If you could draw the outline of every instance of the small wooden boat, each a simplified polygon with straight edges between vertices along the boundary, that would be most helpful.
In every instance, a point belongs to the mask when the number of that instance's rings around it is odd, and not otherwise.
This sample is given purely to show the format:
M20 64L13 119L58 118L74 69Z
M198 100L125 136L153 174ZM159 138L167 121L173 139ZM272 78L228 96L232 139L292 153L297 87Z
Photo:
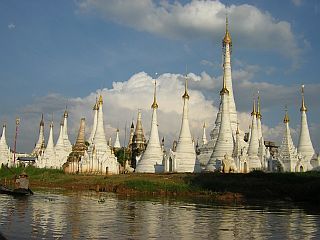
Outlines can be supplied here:
M16 189L12 189L2 185L0 185L0 194L6 194L16 196L26 196L33 195L33 193L31 189L24 189L20 188Z

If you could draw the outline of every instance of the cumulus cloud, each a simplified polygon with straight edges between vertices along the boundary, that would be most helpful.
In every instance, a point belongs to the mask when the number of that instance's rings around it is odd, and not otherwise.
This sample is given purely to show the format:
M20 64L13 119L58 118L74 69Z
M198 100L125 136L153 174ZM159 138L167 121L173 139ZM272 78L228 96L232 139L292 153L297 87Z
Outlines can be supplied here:
M120 128L120 138L121 144L127 143L131 121L135 122L138 108L142 110L143 124L146 137L149 135L151 118L151 106L153 99L154 79L143 71L133 75L126 81L113 83L112 87L93 92L84 97L70 98L57 94L52 94L34 99L34 102L23 107L20 111L21 122L18 140L18 151L25 151L30 152L37 139L40 117L44 112L46 135L46 140L48 136L48 127L53 115L55 141L58 137L59 124L67 102L69 114L69 135L71 142L74 142L79 126L80 118L86 117L86 133L89 137L93 120L93 113L92 108L98 95L102 94L104 101L103 109L107 139L111 136L114 142L116 128ZM251 93L253 89L260 89L262 100L263 128L266 140L276 141L280 145L282 137L282 130L283 106L279 106L279 98L292 99L293 102L281 102L296 110L290 114L293 139L297 142L299 125L299 116L298 107L300 103L299 87L278 85L262 82L253 82L255 71L261 71L256 67L245 68L234 71L234 81L236 101L240 129L247 132L251 121L250 115L252 98ZM206 122L208 133L212 130L216 116L218 103L219 89L221 85L221 77L212 77L204 72L199 75L192 73L188 74L190 102L189 107L190 129L195 140L201 136L203 122ZM157 77L158 124L161 138L165 137L166 147L171 147L172 141L178 138L180 130L182 107L183 102L181 97L184 91L185 78L182 74L165 73ZM319 99L320 84L306 87L308 97L307 101L309 109L314 109ZM311 135L315 148L319 146L320 127L309 117ZM12 146L14 131L14 120L16 115L1 117L7 119L8 127L8 143ZM270 124L270 119L276 119L276 124ZM312 110L309 114L314 115L316 111ZM215 97L218 101L212 101Z
M219 1L214 1L206 0L198 1L194 0L184 4L178 2L162 1L158 2L150 0L111 0L107 1L99 0L80 0L78 3L78 12L85 13L95 13L106 19L138 30L147 32L161 36L166 38L187 40L199 38L208 38L212 39L216 42L221 40L221 36L225 29L225 15L228 11L230 29L238 47L245 47L279 52L296 60L300 54L302 48L300 47L289 22L277 20L269 13L263 11L252 5L246 4L226 6ZM294 3L301 2L295 0Z
M111 88L105 88L91 93L85 97L71 98L68 99L58 94L51 94L35 99L34 103L24 106L21 110L21 115L22 121L20 133L21 141L21 146L24 146L24 151L30 151L37 139L38 129L41 113L45 113L46 127L46 138L48 135L48 127L53 113L55 125L54 129L55 139L58 139L59 125L66 103L68 103L69 118L69 130L71 142L74 142L79 126L80 118L85 117L87 126L86 131L87 135L90 134L93 118L92 108L99 94L103 95L104 103L103 109L104 113L105 127L107 138L112 137L114 142L115 132L116 128L120 128L120 132L121 144L128 140L129 130L132 119L135 123L138 108L142 110L143 123L145 134L148 139L151 123L151 105L153 101L154 79L144 72L134 74L128 81L120 82L114 82ZM181 119L185 77L179 74L165 73L157 77L157 99L159 107L158 112L158 120L160 135L165 137L167 146L171 146L173 140L178 138L180 130ZM217 110L214 106L212 101L205 98L201 91L191 87L195 81L200 83L209 81L206 72L199 76L191 73L188 78L190 88L189 92L190 98L189 106L190 126L194 139L201 135L201 127L205 121L210 129L213 127L213 123ZM127 128L127 134L125 138L125 124Z

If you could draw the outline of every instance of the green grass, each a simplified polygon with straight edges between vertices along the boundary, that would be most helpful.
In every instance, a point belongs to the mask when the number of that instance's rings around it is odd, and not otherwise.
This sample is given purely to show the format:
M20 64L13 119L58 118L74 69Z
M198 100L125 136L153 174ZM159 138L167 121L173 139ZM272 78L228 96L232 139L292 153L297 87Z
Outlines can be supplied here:
M266 173L257 171L246 174L232 174L212 173L190 174L137 174L139 173L107 176L92 176L65 174L62 170L50 169L40 169L32 167L23 168L21 167L7 169L3 167L0 170L0 178L2 183L6 179L13 179L15 173L18 176L24 169L30 177L31 186L58 187L73 189L97 189L98 184L104 191L121 191L132 190L136 192L156 194L173 193L178 195L191 194L197 195L206 194L211 195L228 192L235 193L239 193L248 198L271 199L284 199L296 201L320 203L320 172L292 173Z

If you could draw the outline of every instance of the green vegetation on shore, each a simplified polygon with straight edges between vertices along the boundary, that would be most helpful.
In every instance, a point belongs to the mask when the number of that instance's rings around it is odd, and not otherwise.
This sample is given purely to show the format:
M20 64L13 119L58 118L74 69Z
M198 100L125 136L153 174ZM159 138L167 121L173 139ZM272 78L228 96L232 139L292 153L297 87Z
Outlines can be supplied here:
M164 195L197 196L213 197L214 198L226 196L231 199L238 200L241 198L248 199L256 198L259 199L278 199L295 201L300 202L307 202L320 203L320 172L292 173L265 173L257 171L246 174L232 174L212 173L190 174L185 173L177 174L129 174L106 176L102 176L98 175L94 176L66 174L61 170L49 169L40 169L32 167L28 167L24 170L28 173L31 183L31 187L53 187L71 189L86 190L90 189L100 191L116 192L122 194L141 194ZM13 179L13 172L18 176L22 172L23 168L10 168L10 171L4 167L0 169L0 178L2 184L5 180Z

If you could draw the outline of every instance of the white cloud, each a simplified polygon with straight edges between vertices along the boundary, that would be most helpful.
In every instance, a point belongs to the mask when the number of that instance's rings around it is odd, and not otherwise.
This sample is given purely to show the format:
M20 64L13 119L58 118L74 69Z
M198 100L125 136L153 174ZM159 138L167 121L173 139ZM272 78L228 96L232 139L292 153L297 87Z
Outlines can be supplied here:
M147 32L167 38L188 40L198 38L208 38L212 39L216 42L220 42L225 28L225 13L228 12L231 33L238 47L243 47L267 50L274 50L292 58L296 61L301 52L301 48L292 30L289 22L277 20L269 13L261 10L254 6L247 4L226 6L219 1L212 1L208 0L198 1L194 0L188 3L182 4L176 1L172 3L168 1L163 1L157 2L150 0L82 0L78 2L78 11L82 13L94 12L106 19L138 30Z
M38 130L41 113L45 113L46 129L46 139L48 135L48 128L53 112L55 124L54 131L57 140L59 129L59 123L67 102L69 111L69 125L70 141L74 142L79 126L80 118L85 117L87 126L86 130L87 136L90 134L93 116L92 109L97 95L101 93L104 99L104 116L107 138L112 136L114 141L116 127L120 129L120 140L123 145L125 124L127 125L127 132L126 143L128 139L129 128L132 120L136 118L138 108L142 109L144 131L147 136L149 135L151 116L151 106L153 99L154 81L145 71L135 74L126 81L122 82L114 82L111 88L107 88L93 92L82 98L67 98L58 94L51 94L34 100L34 103L24 106L18 115L21 119L18 143L18 150L30 151L37 139ZM285 104L289 104L289 108L295 108L294 112L290 113L291 123L293 138L297 142L299 125L299 107L300 103L299 86L285 86L253 81L255 71L260 71L257 67L243 66L243 69L233 71L236 101L239 112L238 116L241 129L246 132L251 121L250 117L252 97L251 95L252 89L260 89L262 100L263 128L266 140L276 141L279 145L282 138L282 128L283 108ZM183 102L181 97L184 91L184 78L181 74L165 73L157 77L157 100L159 105L158 118L160 137L165 137L166 146L171 146L173 140L177 138L180 130L182 107ZM214 97L218 98L221 85L221 77L211 77L205 71L199 75L188 73L189 82L190 108L189 115L191 132L195 139L201 136L203 121L207 124L208 134L212 130L216 115L218 103L210 100ZM320 141L320 127L312 121L319 98L320 84L306 85L307 101L310 112L308 112L311 137L314 143L314 147L318 149ZM17 115L16 111L12 116L2 116L2 119L7 119L8 127L8 143L12 146L14 131L14 120ZM270 124L270 119L276 119L276 124ZM290 100L286 102L283 99Z
M15 29L16 25L15 27L15 24L11 23L9 24L8 25L8 29L11 30Z
M291 0L292 3L296 6L297 6L297 7L302 5L302 0Z

